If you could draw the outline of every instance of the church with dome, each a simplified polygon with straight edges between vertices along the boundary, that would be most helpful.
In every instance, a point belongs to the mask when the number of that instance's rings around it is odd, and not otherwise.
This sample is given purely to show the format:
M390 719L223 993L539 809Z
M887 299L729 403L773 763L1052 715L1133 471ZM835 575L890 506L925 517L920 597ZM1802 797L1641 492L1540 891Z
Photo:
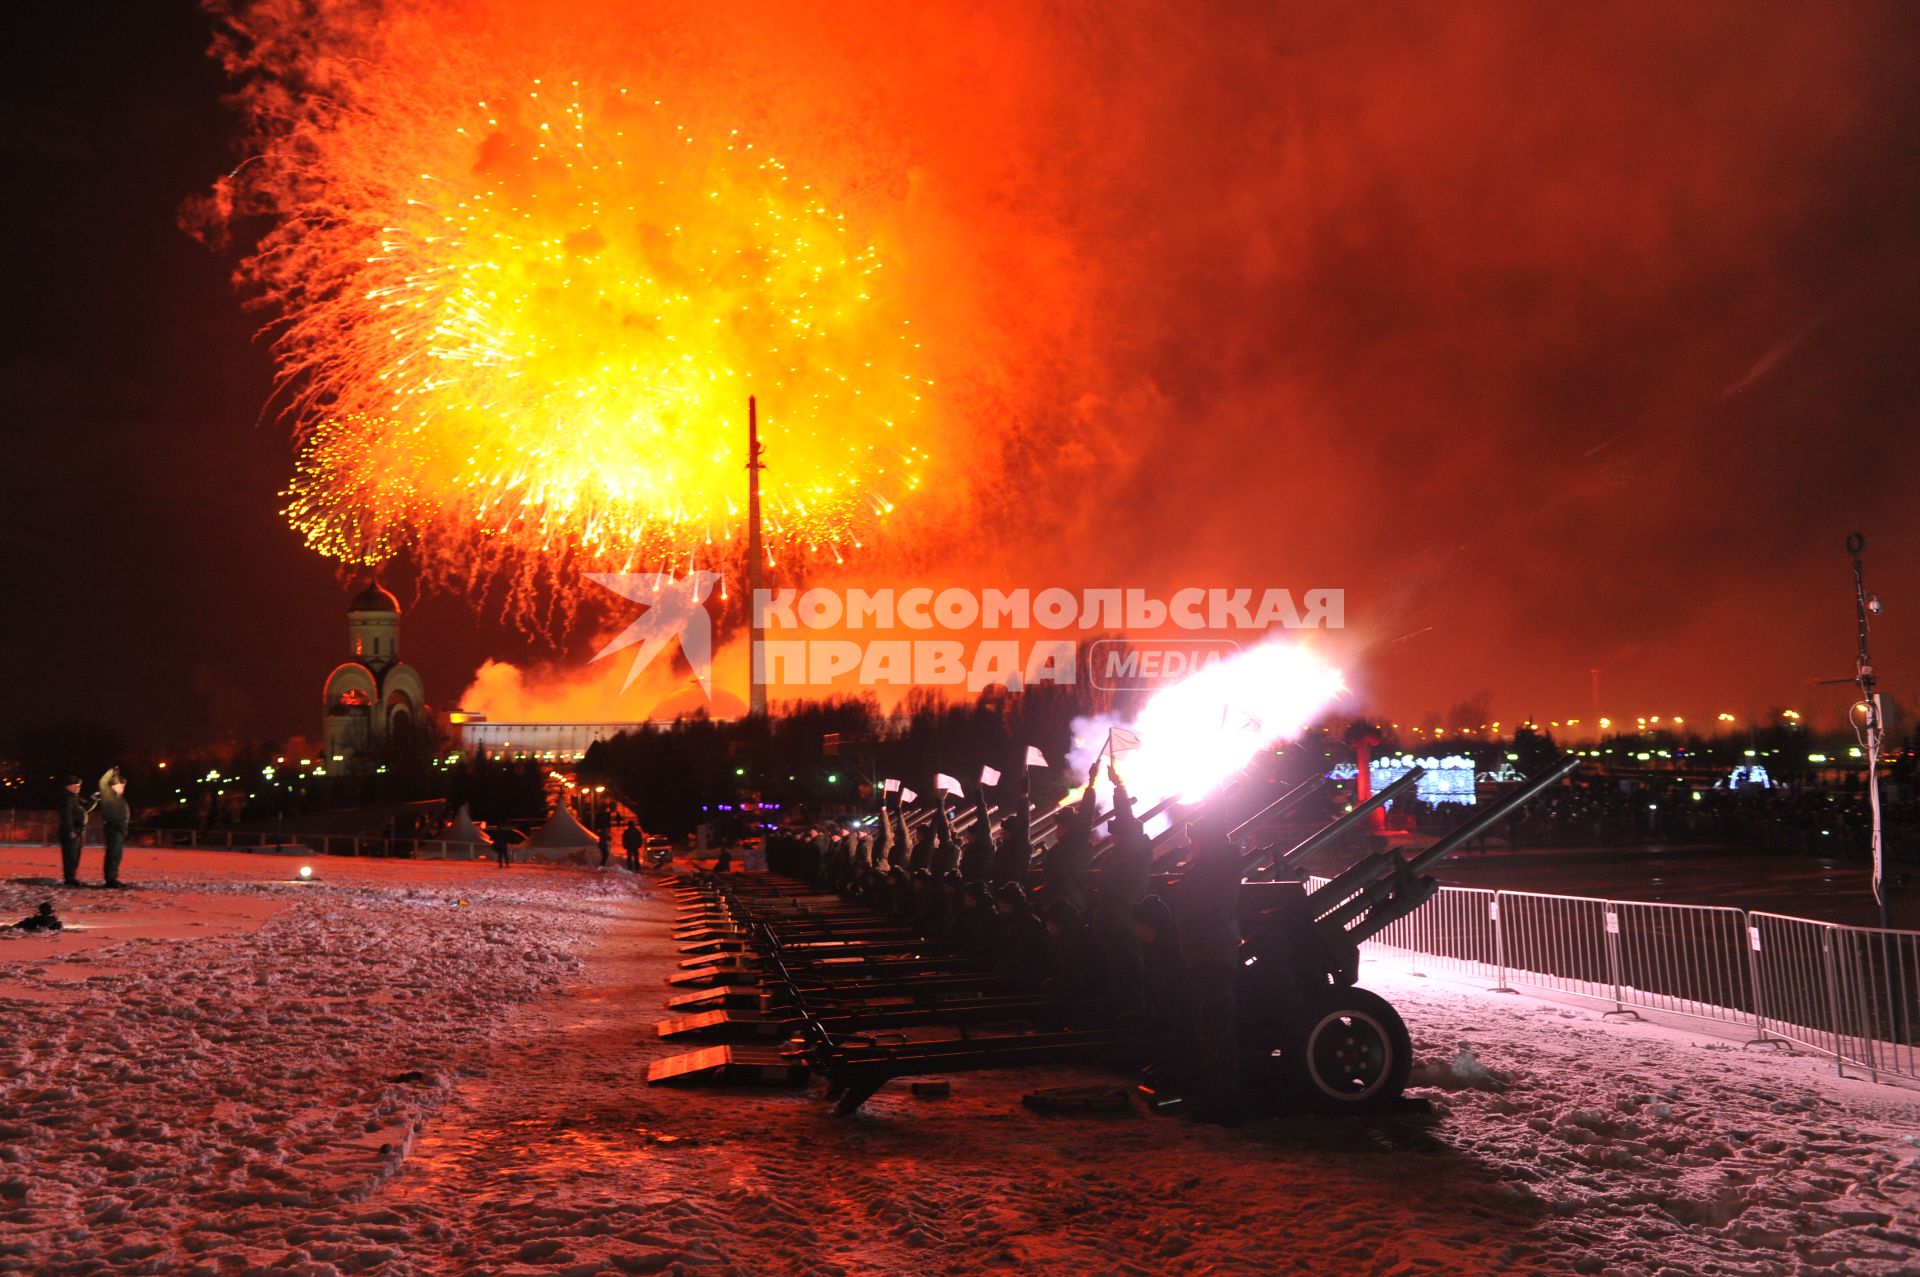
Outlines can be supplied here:
M323 691L324 735L328 757L345 760L359 753L377 751L392 737L426 727L423 683L417 671L399 658L400 605L394 595L375 582L356 595L348 605L349 658L328 674Z

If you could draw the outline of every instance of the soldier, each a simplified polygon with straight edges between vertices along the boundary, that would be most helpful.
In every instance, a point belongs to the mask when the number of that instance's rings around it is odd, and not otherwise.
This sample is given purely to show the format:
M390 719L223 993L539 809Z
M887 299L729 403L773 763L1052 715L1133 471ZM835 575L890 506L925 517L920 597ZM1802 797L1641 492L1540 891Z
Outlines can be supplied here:
M995 883L1016 883L1024 886L1028 879L1033 850L1028 827L1025 802L1021 802L1003 818L1001 831L989 868L988 878Z
M1045 924L1035 910L1023 887L1017 881L999 884L994 893L995 911L999 918L999 966L1041 977L1047 972L1048 940Z
M933 820L935 841L933 850L926 867L937 879L958 869L959 861L959 849L954 835L946 802L946 794L939 795Z
M1090 908L1092 901L1092 825L1099 812L1093 777L1090 773L1083 797L1079 802L1061 812L1057 822L1060 836L1043 861L1041 871L1048 900L1068 900L1083 914Z
M1099 999L1102 981L1092 936L1080 911L1069 900L1057 899L1049 903L1044 914L1049 977L1044 984L1069 1005L1074 1015L1091 1013Z
M957 937L964 946L977 953L991 952L998 927L998 918L994 909L992 890L987 881L980 878L963 882Z
M918 835L913 840L906 867L911 871L919 871L928 869L932 863L936 847L937 837L935 820L931 817L922 822Z
M974 790L974 820L967 834L965 847L960 856L957 868L963 879L969 880L983 878L988 875L995 853L995 845L983 785L976 783Z
M1179 1072L1184 1052L1179 1045L1190 1029L1187 1002L1187 982L1176 921L1168 905L1157 895L1149 894L1134 905L1131 914L1142 962L1142 1006L1144 1026L1153 1040L1148 1069L1153 1089L1176 1093L1181 1083Z
M63 883L67 886L80 886L78 871L84 843L87 818L94 804L80 795L82 780L78 775L68 775L64 783L65 793L62 804L59 828L62 858Z
M130 807L125 798L127 783L117 767L111 767L101 778L97 803L102 815L104 851L103 877L107 888L120 888L124 886L119 876L125 840L130 821Z
M884 873L890 868L898 854L900 841L895 832L896 811L890 794L883 794L880 812L879 840L872 853L871 866L877 872Z
M1238 966L1240 937L1235 913L1241 877L1238 856L1210 812L1205 824L1197 820L1186 829L1191 852L1175 896L1175 911L1193 1021L1197 1090L1194 1117L1230 1126L1242 1120L1234 980Z
M1110 760L1107 772L1115 790L1112 823L1113 846L1097 876L1097 890L1092 922L1093 937L1107 980L1107 989L1116 1016L1136 1016L1142 1008L1142 955L1132 916L1133 907L1148 893L1151 879L1152 845L1133 809L1129 793Z

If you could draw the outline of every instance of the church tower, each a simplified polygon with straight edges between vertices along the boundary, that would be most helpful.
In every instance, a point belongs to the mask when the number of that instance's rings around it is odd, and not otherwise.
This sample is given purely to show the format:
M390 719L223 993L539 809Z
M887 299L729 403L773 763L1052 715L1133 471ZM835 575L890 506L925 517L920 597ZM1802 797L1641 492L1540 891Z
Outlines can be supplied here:
M375 581L353 598L348 610L350 656L377 672L398 661L397 649L400 609L397 599Z
M400 609L397 599L375 581L353 597L348 606L348 659L332 670L323 689L324 734L330 759L343 762L358 753L377 751L391 738L423 725L425 706L422 680L415 669L401 660L398 652Z

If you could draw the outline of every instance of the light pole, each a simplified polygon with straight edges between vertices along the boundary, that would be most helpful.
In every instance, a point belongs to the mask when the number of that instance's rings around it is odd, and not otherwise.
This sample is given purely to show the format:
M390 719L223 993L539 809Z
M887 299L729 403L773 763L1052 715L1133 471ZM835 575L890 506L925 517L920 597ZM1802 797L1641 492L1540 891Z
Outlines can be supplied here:
M1865 590L1861 555L1865 544L1863 535L1855 531L1847 537L1846 546L1852 561L1856 598L1858 648L1855 680L1860 690L1860 700L1851 708L1850 719L1857 732L1862 735L1866 752L1868 795L1871 822L1870 845L1872 864L1871 890L1879 908L1882 928L1890 927L1889 907L1884 883L1883 836L1878 777L1878 767L1884 723L1879 694L1874 690L1876 681L1869 654L1868 641L1869 617L1882 611L1881 600Z

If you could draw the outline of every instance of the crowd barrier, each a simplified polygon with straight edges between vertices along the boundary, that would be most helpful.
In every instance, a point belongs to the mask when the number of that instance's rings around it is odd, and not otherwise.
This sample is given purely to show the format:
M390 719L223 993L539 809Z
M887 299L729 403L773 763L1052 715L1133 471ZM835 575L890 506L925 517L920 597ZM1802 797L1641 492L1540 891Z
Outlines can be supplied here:
M1828 1056L1842 1074L1851 1066L1876 1081L1886 1077L1920 1080L1920 932L1860 927L1732 908L1613 900L1526 892L1442 887L1430 901L1362 946L1377 956L1398 956L1416 973L1429 970L1491 981L1494 989L1532 988L1603 1004L1611 1015L1650 1011L1750 1029L1753 1043L1789 1043ZM1309 890L1327 880L1309 879Z
M127 846L322 855L466 860L494 858L493 846L444 840L360 835L280 834L236 830L144 828L137 826L128 832ZM58 842L57 818L51 813L0 811L0 845L53 846ZM100 835L97 823L89 828L89 846L99 846ZM522 859L516 847L515 860Z

